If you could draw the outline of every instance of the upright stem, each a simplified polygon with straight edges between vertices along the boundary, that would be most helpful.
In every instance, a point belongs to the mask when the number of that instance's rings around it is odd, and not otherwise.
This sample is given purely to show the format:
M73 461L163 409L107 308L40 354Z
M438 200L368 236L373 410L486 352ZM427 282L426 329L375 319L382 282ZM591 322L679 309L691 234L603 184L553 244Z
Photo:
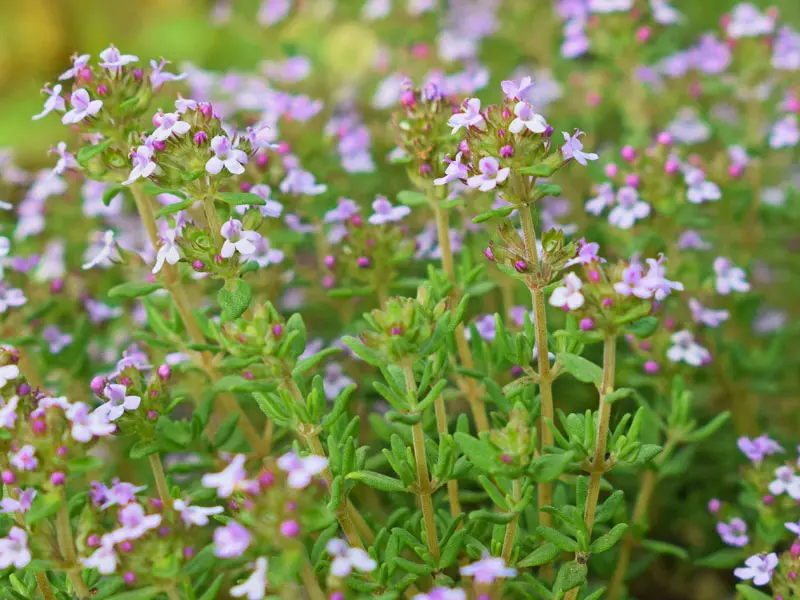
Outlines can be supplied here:
M430 478L428 470L426 452L424 444L424 434L421 421L412 426L412 436L417 478L417 490L421 507L429 551L437 562L440 556L438 536L435 523L435 517L432 500L432 494ZM413 408L416 404L416 384L412 366L408 363L404 368L406 383Z
M354 525L352 517L358 511L343 497L336 512L337 518L348 542L352 546L365 549L364 545ZM318 427L311 425L307 427L298 428L298 432L303 438L313 454L320 457L327 458L324 448L319 437ZM294 380L289 376L284 379L284 384L292 397L297 402L303 404L304 400L301 391ZM327 466L321 473L327 484L328 490L332 490L333 477L330 470Z
M326 600L325 594L321 588L308 558L306 557L303 562L302 573L301 575L304 588L310 600Z
M192 310L190 301L180 279L176 266L165 263L163 269L166 286L175 304L179 314L193 343L200 344L205 341L205 337ZM270 444L264 441L232 394L228 393L223 393L218 396L225 414L239 414L240 418L237 425L254 451L264 457L271 452ZM151 202L137 182L130 186L135 200L138 212L153 246L157 248L159 239L157 225ZM216 382L220 377L212 361L211 355L207 352L201 352L202 367L212 382ZM219 237L219 229L214 233Z
M89 600L90 593L82 578L71 526L69 519L66 497L62 490L61 499L61 505L58 512L56 521L57 537L60 550L67 563L67 575L75 590L75 592L80 600Z
M520 514L516 514L512 521L507 525L505 533L501 555L506 565L507 565L510 559ZM520 502L522 498L522 479L513 479L512 486L512 497L515 504Z
M584 521L590 540L593 528L602 477L605 472L605 458L611 410L611 405L606 400L606 396L613 392L616 356L616 337L608 334L604 341L603 373L600 391L599 405L599 415L594 454L592 462L589 486L584 514ZM579 592L579 586L569 591L565 600L575 600Z
M444 399L441 393L437 398L434 405L436 418L437 428L440 438L449 434ZM447 481L448 498L451 515L454 519L461 513L461 509L459 497L459 489L457 480L453 479Z
M161 501L166 509L170 508L172 504L172 500L162 463L158 453L152 453L148 457L158 493Z
M215 207L213 197L204 196L202 202L204 213L206 217L207 223L217 244L221 241L221 222L219 221L219 217Z
M432 204L436 220L438 240L442 256L442 268L452 284L450 296L452 306L456 306L461 299L461 295L457 285L454 262L449 233L448 213L442 210L438 203L438 199L433 199ZM484 402L480 395L477 384L472 377L464 377L462 384L479 433L489 429L488 419ZM462 366L466 369L474 369L474 363L469 346L466 339L464 326L461 322L454 332L457 350Z
M528 284L531 292L534 325L541 404L539 428L540 449L554 444L553 433L547 425L546 420L552 421L554 417L554 408L552 390L552 381L547 334L545 300L543 290L537 285ZM535 229L531 210L528 205L524 204L519 207L519 211L524 237L527 263L536 268L539 262ZM553 520L551 514L543 511L543 507L552 505L553 491L552 482L538 484L539 524L549 526Z

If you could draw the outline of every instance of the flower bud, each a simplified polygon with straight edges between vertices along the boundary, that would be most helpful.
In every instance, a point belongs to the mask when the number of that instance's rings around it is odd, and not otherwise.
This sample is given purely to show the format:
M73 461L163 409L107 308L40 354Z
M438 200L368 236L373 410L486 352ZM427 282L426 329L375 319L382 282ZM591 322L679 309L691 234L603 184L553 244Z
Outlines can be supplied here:
M101 542L100 538L98 535L92 534L87 537L86 542L87 546L91 547L89 548L94 548L99 546Z
M657 138L657 142L662 145L670 145L672 142L672 136L668 131L663 131L658 134Z
M426 163L422 163L419 167L419 171L420 175L427 176L425 175L430 175L432 171L432 168L430 164Z
M399 336L403 334L403 329L400 327L392 327L391 330L391 335L394 336Z
M523 260L518 260L514 263L514 267L517 272L522 273L526 272L527 270L527 263Z
M155 421L158 419L159 415L157 411L153 410L149 411L148 412L146 416L149 421Z
M185 559L189 559L193 557L194 555L194 551L193 547L189 546L183 549L183 555Z
M297 536L300 532L300 526L297 521L291 520L281 522L280 529L281 534L285 537L292 538Z
M56 455L60 457L65 457L68 453L68 448L65 446L59 446L56 450Z
M636 153L635 149L631 146L624 146L621 150L620 154L623 159L628 162L633 162L636 158Z
M280 334L281 336L283 330L283 326L280 324L274 324L272 328L272 332L274 337L280 337Z
M66 479L64 473L59 471L60 472L54 472L50 477L50 483L55 486L60 486L64 484Z
M31 423L32 430L37 434L43 434L46 430L46 421L37 419Z
M613 306L614 306L614 301L611 297L607 297L602 299L602 306L605 308L609 308Z
M731 164L728 169L728 173L730 177L734 178L738 178L743 174L744 168L741 164Z
M370 266L371 262L369 258L364 256L362 256L357 259L357 264L359 268L367 268Z
M490 245L485 249L484 254L489 261L495 262L495 257L492 249Z
M129 552L133 551L133 545L130 541L126 540L117 545L122 552L130 553Z
M98 395L102 395L104 389L106 384L105 378L101 376L96 376L91 380L90 387L94 393Z
M193 269L197 271L201 271L205 270L206 267L202 260L197 260L193 261L192 266Z
M157 373L160 379L165 382L170 378L171 374L171 367L167 364L162 364L157 368Z
M197 131L193 136L193 141L195 145L200 146L205 144L208 140L208 136L205 131Z
M708 508L709 512L713 515L717 514L720 510L722 505L720 499L712 498L708 503Z
M57 294L61 293L64 289L65 285L63 279L55 279L50 282L50 290L52 294Z
M267 166L269 162L269 158L268 154L259 154L256 158L256 166L262 169L266 167L268 167Z
M660 367L657 362L651 360L647 360L644 365L644 371L649 374L655 374L660 371Z
M618 172L618 167L616 163L608 163L605 167L605 173L607 177L612 178L616 176Z
M350 223L355 227L361 227L363 224L363 218L359 215L355 215L350 218Z
M31 389L30 385L26 383L23 383L18 386L17 390L17 394L20 396L24 396L28 395L31 391Z
M109 90L108 91L108 87L104 84L99 84L97 87L96 91L97 95L103 97L107 95Z
M9 470L4 470L0 478L4 484L9 485L13 484L16 480L15 474Z
M664 168L665 173L670 174L674 174L678 172L680 168L680 164L678 160L674 159L670 159L666 161Z
M166 141L156 140L152 142L152 144L153 148L158 151L164 151L166 147Z
M510 370L512 377L516 378L521 376L525 373L522 367L518 365L513 365Z
M595 270L593 270L588 272L588 277L591 282L596 283L600 280L600 273Z
M336 282L334 276L329 274L322 278L321 284L324 289L330 289L334 287Z
M416 103L416 98L414 93L412 89L407 89L402 92L400 96L400 102L403 106L410 107L414 106Z
M129 571L123 575L123 578L126 584L133 584L136 580L136 576L133 572Z
M650 28L646 26L642 26L637 30L636 35L637 41L641 43L645 43L650 37L652 32Z
M634 174L629 174L628 176L627 174L625 181L627 186L636 187L638 187L640 183L640 179L638 175Z
M763 496L762 501L765 505L770 505L774 503L775 499L774 495L768 494Z
M503 158L511 158L514 154L514 150L513 146L509 145L505 145L500 148L500 156Z
M335 257L332 255L326 255L323 260L324 265L328 268L331 269L335 266Z
M261 473L258 478L258 482L262 490L265 490L269 488L273 485L275 478L273 474L268 471L264 471L266 472Z
M793 559L797 559L800 555L800 544L796 540L792 545L790 549L790 555Z
M591 317L586 317L580 321L579 326L582 331L588 331L593 329L595 325L594 321Z

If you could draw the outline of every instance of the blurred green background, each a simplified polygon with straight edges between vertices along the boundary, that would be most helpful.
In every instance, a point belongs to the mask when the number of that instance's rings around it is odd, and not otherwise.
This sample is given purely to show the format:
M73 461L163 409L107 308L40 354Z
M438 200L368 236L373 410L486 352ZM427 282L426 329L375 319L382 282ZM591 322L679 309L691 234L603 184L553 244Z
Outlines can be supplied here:
M297 23L303 19L293 19L270 29L260 28L254 19L259 0L230 0L231 20L221 25L212 23L211 16L215 2L210 0L132 0L0 0L0 146L13 146L23 165L43 161L46 149L64 134L56 118L33 125L29 117L40 110L41 102L39 91L43 83L54 80L69 64L69 57L77 51L95 54L113 42L125 52L137 54L143 59L162 56L177 64L187 59L203 67L251 70L260 60L284 58L287 41L303 48L304 42L323 45L336 39L328 48L337 47L344 36L349 43L373 45L377 39L384 39L387 28L396 28L391 37L402 38L409 22L392 17L374 25L382 31L376 38L367 27L343 35L342 22L356 20L364 0L338 0L336 4L337 18L334 26L328 21ZM716 28L721 15L736 4L736 0L674 0L673 4L687 16L688 24L671 33L677 43L690 42L699 32ZM505 5L529 6L531 32L542 23L540 11L551 12L554 0L506 0ZM760 7L776 6L788 22L800 24L800 0L753 0ZM325 12L334 0L297 0L296 4L315 12ZM492 56L484 56L485 63L492 68ZM396 7L402 7L404 0L393 0ZM419 35L424 29L418 29L408 35Z

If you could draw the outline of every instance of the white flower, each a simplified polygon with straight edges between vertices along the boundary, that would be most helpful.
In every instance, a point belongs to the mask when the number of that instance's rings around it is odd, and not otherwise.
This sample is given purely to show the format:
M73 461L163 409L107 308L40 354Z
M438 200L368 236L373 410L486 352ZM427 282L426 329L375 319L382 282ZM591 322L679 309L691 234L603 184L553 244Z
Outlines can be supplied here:
M618 191L616 197L617 204L610 212L608 216L609 223L621 229L629 229L639 220L647 217L650 213L650 205L646 202L640 200L637 190L630 186L623 186Z
M52 89L46 87L42 90L48 95L42 111L32 117L33 120L37 120L42 118L53 111L65 111L65 102L63 97L61 97L62 85L57 83Z
M112 253L115 249L115 235L112 229L104 232L101 245L95 256L91 258L81 266L84 270L88 270L100 264L107 264L111 259Z
M768 487L770 493L777 496L786 493L794 500L800 500L800 478L791 467L785 466L780 466L775 471L776 479L771 482Z
M112 534L102 535L100 547L88 558L82 558L81 561L84 566L88 568L95 568L100 574L107 575L116 572L118 558L114 546L115 542Z
M168 229L161 238L162 243L159 247L156 257L156 262L152 270L153 275L161 271L165 262L171 265L178 263L181 257L178 246L176 242L176 231L173 229Z
M759 586L766 585L770 580L775 569L778 565L779 561L777 554L773 552L767 555L760 554L749 557L745 562L746 567L741 567L734 570L734 575L738 578L744 580L752 580L754 585Z
M216 473L208 473L203 476L201 481L203 486L217 489L217 495L224 498L229 496L235 491L248 489L252 486L252 482L246 479L246 473L244 466L246 458L244 454L237 454L223 471Z
M215 136L210 143L210 148L214 152L214 156L207 161L205 168L208 173L215 175L221 172L224 167L230 174L240 174L244 172L243 164L246 164L248 160L247 156L243 151L236 148L236 144L231 142L227 136Z
M476 188L485 192L494 189L498 183L501 183L507 179L510 173L510 167L501 168L498 160L493 157L484 157L479 163L481 174L470 177L467 181L467 185L472 188Z
M582 283L579 277L574 273L568 273L564 279L564 286L556 288L553 292L549 301L552 306L574 310L580 307L584 304L584 297L581 292Z
M234 597L245 597L249 600L260 600L264 598L266 592L267 580L268 560L264 557L259 557L255 562L255 568L247 580L231 588L230 595Z
M156 141L165 141L172 135L181 136L188 132L191 128L190 124L180 120L180 116L176 113L161 113L154 117L154 121L159 127L150 135L150 139Z
M95 412L90 412L89 406L81 402L77 402L69 406L66 412L66 417L72 423L71 432L72 437L77 441L84 443L88 442L94 437L101 437L110 435L116 430L116 426L104 419L100 413Z
M19 375L19 369L17 365L11 364L10 365L0 366L0 390L4 387L11 381L15 380Z
M231 258L237 251L244 256L248 256L256 252L256 242L262 237L257 232L249 230L243 230L242 222L231 218L221 226L221 234L225 241L219 254L224 258Z
M331 564L331 574L336 577L341 578L349 576L354 568L361 572L370 573L377 567L377 563L373 560L365 550L358 548L350 548L344 540L335 538L328 542L326 549L334 558Z
M372 207L375 212L368 219L370 223L376 225L400 221L410 214L411 210L408 206L401 205L399 206L393 206L384 196L380 196L372 203Z
M742 3L735 6L731 13L731 19L727 27L727 32L730 37L734 39L738 39L744 37L755 37L768 34L773 31L775 24L774 18L763 14L753 5L749 3Z
M693 334L687 330L682 330L672 334L671 339L674 345L667 350L667 358L673 362L684 362L692 366L698 367L711 360L711 355L709 351L695 342Z
M173 502L173 508L179 512L185 524L190 525L204 526L208 524L209 520L209 516L215 515L224 512L224 508L221 506L208 507L196 506L192 506L183 500L178 499Z
M100 53L99 56L102 62L100 62L100 66L115 72L119 70L119 68L139 60L137 56L125 54L126 55L121 54L117 48L112 44Z
M326 458L314 455L301 458L292 452L290 452L280 457L277 462L278 467L289 474L288 479L289 486L296 489L302 489L308 486L313 476L323 472L327 466L328 462Z
M547 123L542 115L535 113L534 109L528 102L520 101L515 105L514 112L516 118L510 123L509 130L516 135L526 129L534 133L543 133L547 128Z
M705 173L700 169L689 167L685 170L684 179L688 187L687 194L688 201L694 204L700 204L708 200L714 201L721 199L721 192L718 185L705 179Z
M22 569L30 563L32 556L27 544L27 535L25 531L19 527L13 526L10 530L8 536L0 539L0 569L5 569L12 565L18 569Z
M724 295L729 295L732 291L743 292L748 292L750 289L750 284L746 281L744 269L734 266L727 258L721 257L717 257L714 262L713 267L716 274L716 289L719 294Z
M87 117L93 116L101 110L103 103L100 99L92 101L86 89L80 88L72 92L70 99L72 109L64 114L62 118L62 123L67 124L75 124L81 122Z
M462 127L466 128L473 127L483 130L487 127L483 116L480 111L481 109L481 101L476 98L471 98L464 101L462 105L462 112L454 114L449 118L448 125L453 127L452 132L454 134L459 131Z

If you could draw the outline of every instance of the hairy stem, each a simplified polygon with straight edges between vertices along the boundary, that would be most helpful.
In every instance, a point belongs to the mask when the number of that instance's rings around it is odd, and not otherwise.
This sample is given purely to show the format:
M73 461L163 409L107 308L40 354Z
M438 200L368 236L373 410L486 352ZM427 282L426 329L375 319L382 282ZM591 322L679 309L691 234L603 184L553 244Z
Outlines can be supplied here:
M191 308L191 304L185 289L182 284L176 266L165 262L163 269L166 286L190 337L192 343L201 344L205 342L205 337ZM228 393L223 393L218 396L225 414L239 414L239 420L237 425L250 445L260 456L267 456L271 450L269 441L264 441L232 394ZM130 186L136 203L137 209L153 246L157 249L159 239L157 225L151 202L142 189L140 184L135 183ZM201 356L203 368L209 378L214 382L219 380L220 376L212 360L210 353L202 351Z
M513 548L514 540L520 515L517 513L511 522L507 525L503 543L501 556L506 564L509 562ZM514 479L512 483L512 498L515 504L519 503L522 499L522 479Z
M440 438L449 434L445 405L443 396L441 393L437 398L434 405L436 418L437 428ZM451 516L455 518L462 513L460 503L458 482L452 479L447 482L448 499L450 508Z
M424 442L424 434L421 421L412 426L412 436L417 478L417 491L424 522L428 548L435 560L438 561L440 555L438 536L435 523L435 517L432 500L431 482L428 470L426 452ZM409 398L412 403L412 409L416 404L416 384L412 366L409 364L404 366L404 371Z
M450 304L454 307L461 301L461 295L457 285L453 255L450 241L448 217L447 212L442 210L436 198L432 202L437 228L438 240L442 256L441 260L443 269L452 285L450 296ZM473 378L464 377L461 383L479 432L489 430L488 419L484 402L480 395L478 387ZM459 359L463 367L467 369L474 369L474 363L469 346L466 339L464 326L461 322L454 332ZM443 188L446 193L446 187Z
M546 420L553 420L554 414L554 408L552 390L552 381L547 334L546 314L544 293L538 286L529 284L531 292L539 382L539 389L541 400L541 410L539 428L540 449L547 446L552 446L554 442L552 431L546 424ZM526 254L526 259L532 267L537 267L539 262L535 230L531 208L524 204L519 207L520 219L522 224ZM538 484L539 523L548 527L552 521L552 516L541 509L552 504L552 495L553 491L552 482Z
M157 452L148 456L149 461L156 485L157 491L165 509L168 509L172 504L172 500L162 463L160 456Z
M77 595L80 600L87 600L90 596L89 590L83 580L81 574L80 564L78 562L76 549L71 526L69 519L66 496L62 488L61 499L61 505L58 512L56 520L57 539L61 553L68 565L67 575Z

